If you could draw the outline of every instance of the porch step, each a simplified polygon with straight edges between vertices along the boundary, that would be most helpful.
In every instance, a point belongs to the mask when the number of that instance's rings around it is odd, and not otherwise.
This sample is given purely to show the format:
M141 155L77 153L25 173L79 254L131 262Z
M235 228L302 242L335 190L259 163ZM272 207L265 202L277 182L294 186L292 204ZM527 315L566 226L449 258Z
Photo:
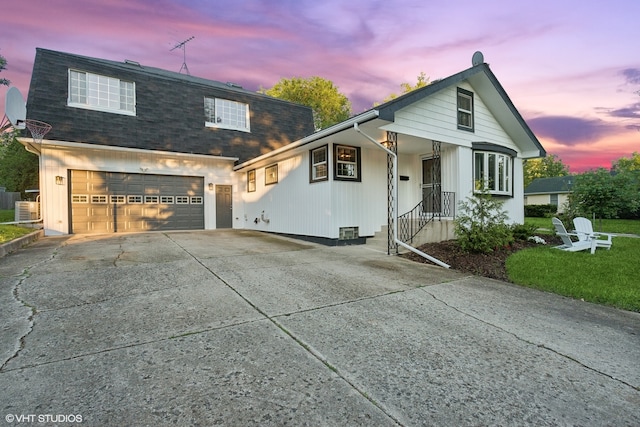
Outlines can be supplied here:
M455 239L454 228L454 222L450 219L443 219L431 222L424 227L413 239L413 242L409 242L407 243L416 248L423 244L443 241ZM386 253L387 251L387 225L381 227L381 231L375 234L374 238L367 238L366 244L377 250L380 250ZM408 250L400 246L398 251L401 253L407 252Z

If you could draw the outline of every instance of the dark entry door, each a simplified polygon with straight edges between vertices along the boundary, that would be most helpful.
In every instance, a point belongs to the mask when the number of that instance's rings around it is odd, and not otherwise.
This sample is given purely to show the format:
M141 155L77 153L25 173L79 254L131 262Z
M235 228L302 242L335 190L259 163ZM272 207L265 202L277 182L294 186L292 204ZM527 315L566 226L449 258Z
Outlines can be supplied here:
M440 185L441 179L439 169L435 163L437 161L432 158L422 159L422 178L423 208L424 212L432 213L436 213L440 212L441 200L441 183Z
M216 185L216 228L232 228L232 185Z

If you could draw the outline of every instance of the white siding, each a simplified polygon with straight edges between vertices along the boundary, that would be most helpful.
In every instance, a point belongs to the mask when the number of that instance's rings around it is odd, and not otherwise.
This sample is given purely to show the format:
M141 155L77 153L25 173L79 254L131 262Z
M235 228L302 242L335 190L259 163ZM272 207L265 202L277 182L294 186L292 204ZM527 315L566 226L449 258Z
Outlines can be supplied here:
M330 180L312 183L309 182L309 149L303 146L285 158L278 159L279 179L277 184L264 186L264 167L274 163L263 163L256 165L256 192L245 192L246 185L242 187L242 203L246 217L243 227L271 232L320 237L335 239L339 237L339 227L359 226L360 236L371 236L386 223L386 155L382 150L362 148L361 153L361 182L336 181L332 179L333 165L329 169ZM246 170L237 173L238 180L246 180ZM262 220L263 215L268 222ZM331 144L329 150L330 154L332 150Z
M384 128L409 135L465 146L470 146L472 142L488 142L501 145L519 151L517 147L497 121L477 94L474 97L474 132L465 131L457 129L457 87L450 87L432 95L428 98L407 107L397 112L395 116L395 123ZM473 88L465 82L458 87L474 92Z
M67 234L69 229L68 194L68 173L69 169L172 175L204 177L205 190L204 205L205 215L205 229L215 229L215 190L209 190L208 183L233 185L232 176L233 160L210 158L199 156L176 155L169 153L157 153L150 151L145 152L129 150L122 151L110 150L102 150L94 147L54 146L43 144L40 160L41 164L40 185L44 227L46 235ZM55 175L64 177L63 185L55 185ZM237 193L238 189L235 185L233 191Z

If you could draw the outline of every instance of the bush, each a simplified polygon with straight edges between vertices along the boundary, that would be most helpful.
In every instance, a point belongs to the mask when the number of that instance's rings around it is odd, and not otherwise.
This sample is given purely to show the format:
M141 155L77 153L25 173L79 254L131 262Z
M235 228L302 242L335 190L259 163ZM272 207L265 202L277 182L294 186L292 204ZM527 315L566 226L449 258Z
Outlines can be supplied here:
M531 237L534 236L537 230L537 226L533 224L515 224L511 226L511 231L513 236L515 240L527 240Z
M525 205L524 208L525 217L549 217L556 214L558 210L558 206L551 204L537 204L535 205Z
M511 244L514 240L511 228L506 224L507 214L502 208L503 202L494 199L488 194L478 194L467 198L467 202L461 202L459 206L459 214L455 220L455 231L458 243L463 250L470 252L488 253Z

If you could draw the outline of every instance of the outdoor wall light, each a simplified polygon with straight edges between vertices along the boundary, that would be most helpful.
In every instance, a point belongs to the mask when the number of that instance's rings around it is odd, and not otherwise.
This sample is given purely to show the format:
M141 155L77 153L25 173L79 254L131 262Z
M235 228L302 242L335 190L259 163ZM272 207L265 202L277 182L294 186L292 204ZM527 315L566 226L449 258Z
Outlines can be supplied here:
M213 183L209 183L208 186L209 190L212 191L214 190L214 185Z
M58 185L63 185L63 178L64 180L63 176L55 176L55 183Z

